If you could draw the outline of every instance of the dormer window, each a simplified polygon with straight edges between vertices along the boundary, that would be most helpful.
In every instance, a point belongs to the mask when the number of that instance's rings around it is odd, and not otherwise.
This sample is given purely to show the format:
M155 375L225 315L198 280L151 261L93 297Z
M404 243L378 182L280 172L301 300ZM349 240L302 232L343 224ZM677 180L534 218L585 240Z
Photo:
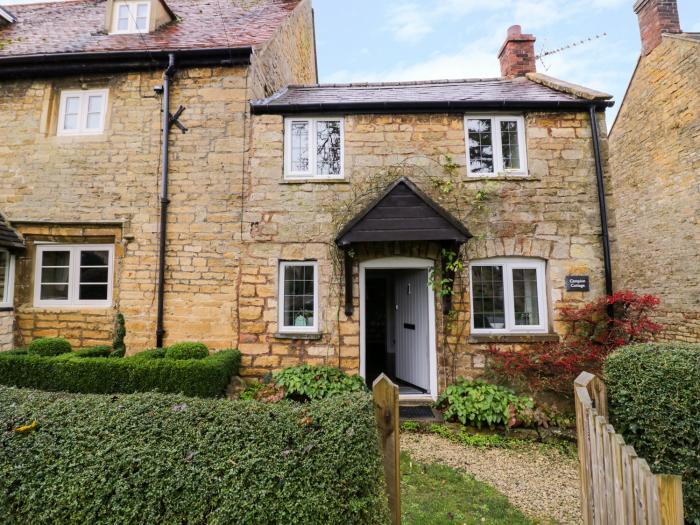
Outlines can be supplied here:
M114 2L113 26L112 33L119 33L123 34L134 33L145 33L149 31L150 15L150 8L151 2L127 1Z

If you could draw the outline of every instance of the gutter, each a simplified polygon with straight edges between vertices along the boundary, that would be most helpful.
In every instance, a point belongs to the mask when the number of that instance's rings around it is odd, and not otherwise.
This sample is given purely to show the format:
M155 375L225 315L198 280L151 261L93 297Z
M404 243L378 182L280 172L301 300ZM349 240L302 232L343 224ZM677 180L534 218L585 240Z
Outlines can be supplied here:
M596 105L592 103L589 107L589 112L592 137L592 142L594 154L600 217L601 217L601 228L603 248L605 280L605 289L608 296L613 295L613 287L612 270L610 249L609 232L607 216L607 208L605 195L604 178L602 165L598 124L596 116ZM612 317L612 305L609 305L608 312L611 319Z
M168 58L168 66L164 73L162 108L162 154L160 205L159 255L158 264L157 314L156 339L156 346L162 349L164 333L164 300L166 240L167 227L168 197L169 144L169 133L171 126L171 118L169 110L170 100L170 88L175 68L175 54L171 53Z
M246 47L201 49L117 51L23 55L0 57L0 75L5 78L50 77L96 73L115 73L128 71L160 69L169 67L169 56L175 55L180 68L197 67L227 67L241 65L249 65L253 47Z

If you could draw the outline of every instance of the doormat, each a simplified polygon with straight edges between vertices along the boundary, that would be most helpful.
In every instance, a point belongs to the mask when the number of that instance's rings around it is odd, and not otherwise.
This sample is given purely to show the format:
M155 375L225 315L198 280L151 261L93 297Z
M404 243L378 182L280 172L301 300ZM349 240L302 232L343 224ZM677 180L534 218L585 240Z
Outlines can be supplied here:
M400 419L434 419L435 416L432 410L429 406L400 406L399 409L400 415Z

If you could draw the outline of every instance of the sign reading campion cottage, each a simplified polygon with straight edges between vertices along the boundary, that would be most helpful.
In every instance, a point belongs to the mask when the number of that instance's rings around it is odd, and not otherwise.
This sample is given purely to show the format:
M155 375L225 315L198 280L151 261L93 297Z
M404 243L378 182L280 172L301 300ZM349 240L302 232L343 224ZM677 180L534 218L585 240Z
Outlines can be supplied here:
M589 276L566 276L565 280L566 292L590 292L590 281Z

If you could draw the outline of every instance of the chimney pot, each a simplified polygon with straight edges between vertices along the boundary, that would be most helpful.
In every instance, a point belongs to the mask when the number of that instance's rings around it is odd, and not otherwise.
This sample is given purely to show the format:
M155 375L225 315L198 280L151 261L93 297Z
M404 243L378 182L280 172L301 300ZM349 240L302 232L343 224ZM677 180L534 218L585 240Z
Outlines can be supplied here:
M507 38L500 50L498 56L500 62L501 72L501 76L509 78L526 75L527 73L536 72L536 62L534 46L536 39L532 34L522 34L522 29L520 25L512 25L507 32Z
M681 31L677 5L677 0L637 0L633 8L638 17L643 52L646 56L653 51L661 42L663 33L680 33Z

